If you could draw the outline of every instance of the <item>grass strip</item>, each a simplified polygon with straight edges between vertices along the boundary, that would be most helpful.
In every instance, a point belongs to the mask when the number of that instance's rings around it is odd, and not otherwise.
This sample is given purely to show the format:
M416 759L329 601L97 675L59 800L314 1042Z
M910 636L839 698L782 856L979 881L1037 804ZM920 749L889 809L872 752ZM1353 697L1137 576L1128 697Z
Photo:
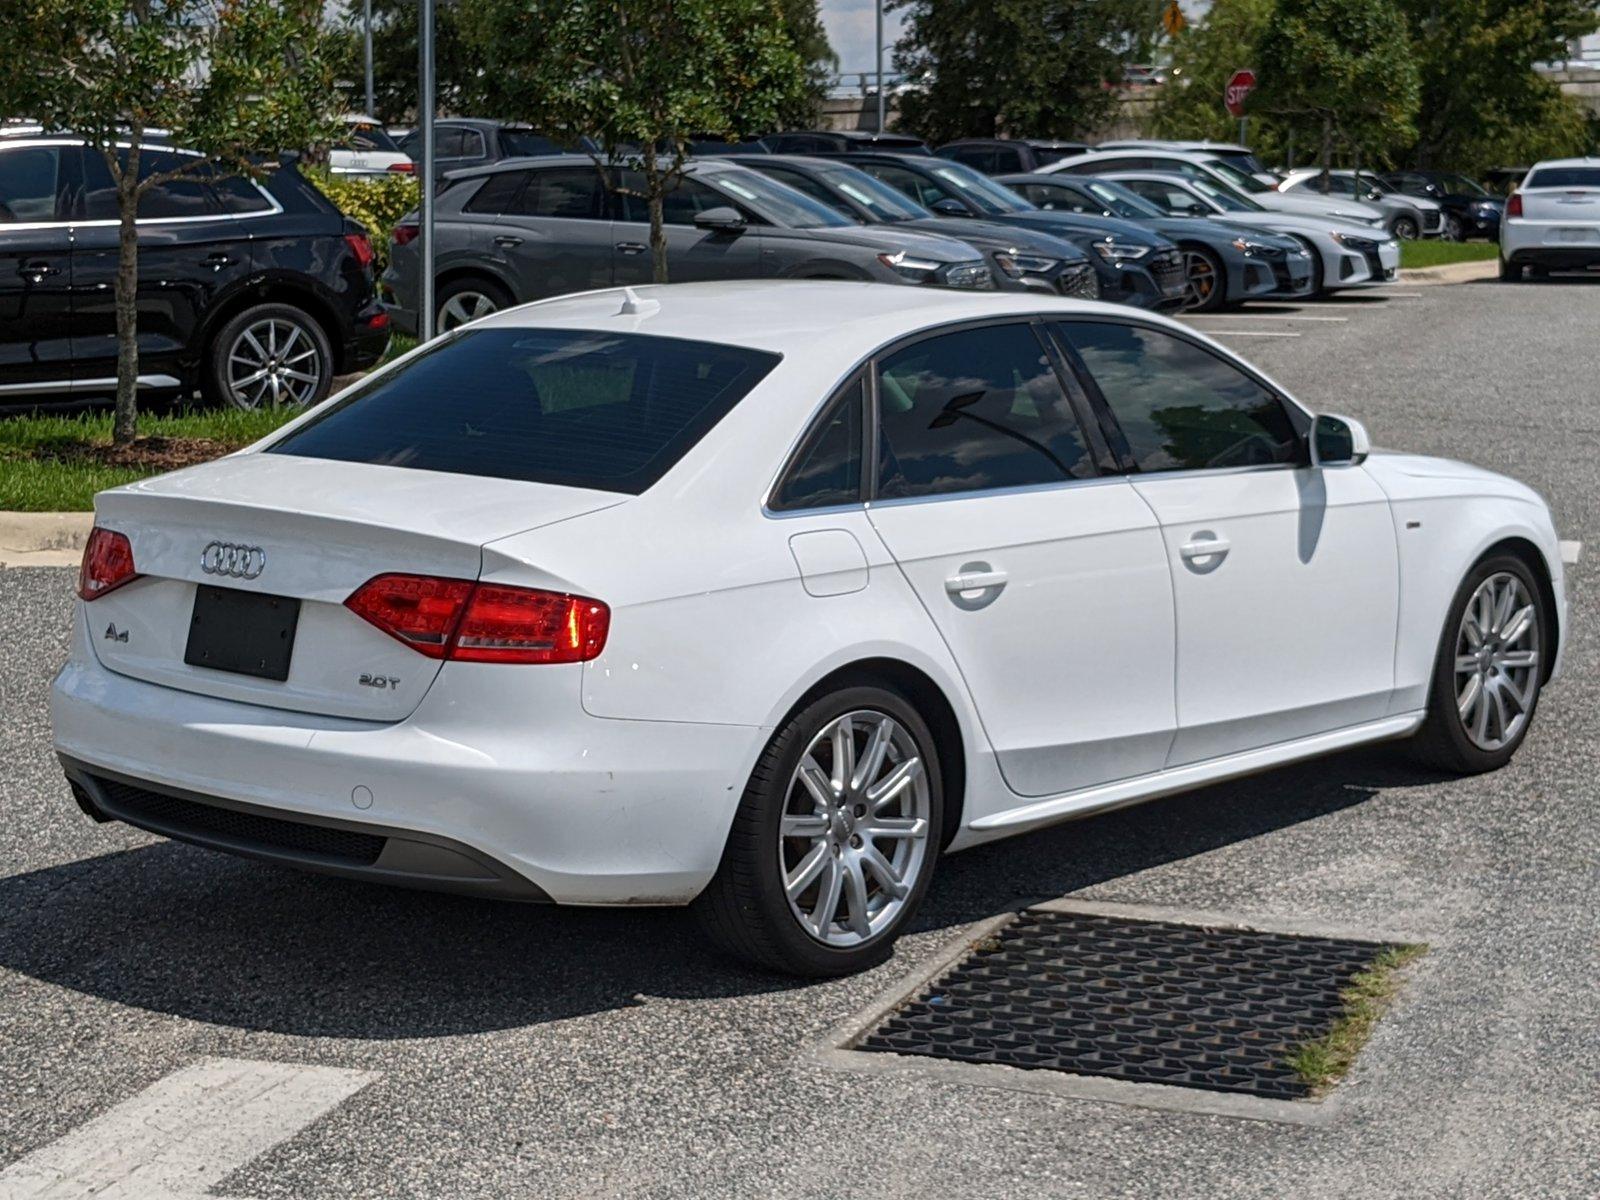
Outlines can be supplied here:
M1465 262L1486 261L1497 259L1499 251L1495 242L1450 242L1438 240L1410 240L1401 242L1401 269L1420 269Z
M1368 968L1356 974L1341 995L1345 1009L1326 1035L1302 1044L1285 1059L1286 1064L1317 1093L1322 1092L1347 1073L1378 1021L1392 1002L1401 984L1400 970L1427 951L1424 945L1388 947L1374 958Z

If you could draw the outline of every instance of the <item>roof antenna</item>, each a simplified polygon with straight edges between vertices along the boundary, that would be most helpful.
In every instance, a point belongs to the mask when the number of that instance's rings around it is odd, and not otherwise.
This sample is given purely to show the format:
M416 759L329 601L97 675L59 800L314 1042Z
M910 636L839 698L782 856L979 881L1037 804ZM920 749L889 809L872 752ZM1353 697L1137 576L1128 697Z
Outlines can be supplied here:
M630 287L623 287L624 300L617 315L650 315L660 310L660 303L656 299L642 298Z

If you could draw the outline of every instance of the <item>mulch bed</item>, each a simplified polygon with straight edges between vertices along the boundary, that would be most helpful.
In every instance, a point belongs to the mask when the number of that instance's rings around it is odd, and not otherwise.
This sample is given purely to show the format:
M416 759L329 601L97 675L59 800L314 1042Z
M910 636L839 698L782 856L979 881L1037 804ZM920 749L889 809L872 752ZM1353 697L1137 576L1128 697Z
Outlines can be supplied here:
M139 437L132 444L124 446L96 443L70 443L41 448L37 457L65 463L134 468L155 471L169 471L212 460L240 447L208 438Z

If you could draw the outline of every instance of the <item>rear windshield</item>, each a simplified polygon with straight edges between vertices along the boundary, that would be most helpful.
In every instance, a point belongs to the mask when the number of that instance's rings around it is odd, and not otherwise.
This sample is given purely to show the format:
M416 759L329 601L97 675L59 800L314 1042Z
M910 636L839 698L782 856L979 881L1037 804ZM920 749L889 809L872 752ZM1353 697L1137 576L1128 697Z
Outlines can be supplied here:
M779 355L726 345L624 333L529 329L478 329L444 338L398 370L379 377L326 408L268 448L269 453L554 484L638 495L660 478L778 363Z
M1600 167L1552 167L1539 169L1531 173L1523 184L1523 188L1600 188Z

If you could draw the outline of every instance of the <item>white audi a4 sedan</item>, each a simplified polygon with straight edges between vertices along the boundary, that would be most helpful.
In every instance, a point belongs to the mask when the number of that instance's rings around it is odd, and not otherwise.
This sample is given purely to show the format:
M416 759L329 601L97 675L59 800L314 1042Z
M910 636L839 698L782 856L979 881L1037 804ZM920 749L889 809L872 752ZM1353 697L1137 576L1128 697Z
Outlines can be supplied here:
M1022 831L1362 743L1410 737L1427 760L1456 773L1495 769L1516 751L1558 663L1565 611L1559 549L1548 508L1527 486L1466 464L1369 450L1356 421L1311 413L1260 372L1196 332L1149 312L1021 294L964 295L859 283L749 281L593 292L507 310L427 344L237 455L100 494L82 570L70 658L52 688L55 744L79 804L93 817L272 862L391 883L579 905L693 905L722 945L764 966L805 975L843 974L883 960L916 911L942 854Z

